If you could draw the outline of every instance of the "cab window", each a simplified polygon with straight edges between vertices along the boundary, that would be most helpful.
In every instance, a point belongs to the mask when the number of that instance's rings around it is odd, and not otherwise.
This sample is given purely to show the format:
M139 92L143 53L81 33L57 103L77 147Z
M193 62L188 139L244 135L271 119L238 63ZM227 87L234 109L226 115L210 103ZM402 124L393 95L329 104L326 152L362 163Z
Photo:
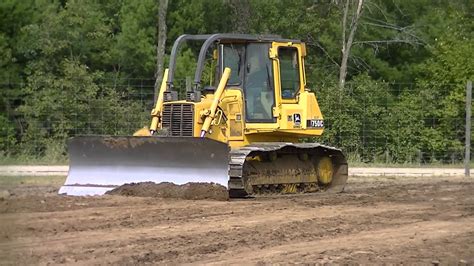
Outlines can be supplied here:
M230 45L224 45L223 50L223 66L221 71L222 73L224 68L229 67L231 70L231 75L227 84L230 85L240 85L242 78L242 73L241 69L242 59L244 52L244 45Z
M263 43L248 43L246 50L245 71L244 88L246 112L246 120L250 122L275 122L275 118L273 116L273 108L275 105L275 96L273 86L273 70L271 61L269 57L269 44Z
M299 91L300 87L299 62L298 64L298 52L296 48L292 47L280 47L278 51L278 55L280 64L280 75L281 91L281 95L282 99L294 99Z

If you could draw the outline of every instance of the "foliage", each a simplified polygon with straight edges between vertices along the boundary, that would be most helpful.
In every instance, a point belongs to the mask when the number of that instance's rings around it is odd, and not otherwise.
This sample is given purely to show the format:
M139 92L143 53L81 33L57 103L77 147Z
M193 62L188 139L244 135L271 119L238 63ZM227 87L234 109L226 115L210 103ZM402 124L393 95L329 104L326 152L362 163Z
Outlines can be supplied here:
M383 155L386 151L386 140L391 129L390 124L386 123L391 114L389 108L392 101L388 84L372 80L366 73L358 76L352 83L349 83L346 89L341 89L334 83L317 91L320 105L325 118L325 132L322 141L329 144L333 143L337 143L343 147L346 151L356 153L362 156L363 161L372 161L378 156Z
M82 134L131 134L130 128L139 128L143 119L143 113L140 106L136 103L123 99L117 91L107 87L102 87L93 82L100 77L88 73L86 66L80 64L76 61L65 60L54 75L42 73L34 74L28 78L28 85L24 91L27 96L24 104L17 109L22 113L30 114L24 118L27 126L23 139L23 150L28 150L34 154L46 154L50 151L46 148L53 147L59 152L65 152L61 149L50 143L64 143L66 138L73 135Z
M343 1L283 0L249 1L217 0L195 1L176 0L170 1L167 17L168 28L166 50L169 55L173 40L183 33L198 34L236 31L243 25L253 34L275 34L290 38L301 39L307 43L308 56L305 60L308 86L316 92L325 118L326 129L321 141L341 147L358 160L365 162L407 163L448 162L460 160L464 138L465 81L474 77L474 71L471 58L474 51L472 44L474 30L472 1L459 0L453 1L367 0L349 61L347 88L341 89L335 86L341 57ZM51 161L64 161L64 139L77 134L129 134L146 123L150 101L135 97L138 89L128 85L132 79L152 79L155 71L156 57L158 1L147 0L114 1L76 0L5 0L0 2L0 146L3 155L44 157ZM182 49L177 61L176 82L180 81L193 74L198 47L192 44ZM212 77L212 67L208 63L202 77L207 80ZM174 84L179 88L184 88L184 84Z
M470 55L474 54L474 48L472 45L472 40L474 36L474 23L471 18L465 17L458 11L454 11L447 19L447 23L448 31L437 37L434 44L428 48L431 54L429 59L417 66L417 70L419 74L418 83L422 94L426 96L426 105L428 115L433 118L431 125L425 125L425 127L430 126L427 130L432 137L431 141L426 144L426 149L435 152L438 150L443 150L460 153L463 149L463 137L465 133L465 128L459 119L465 116L465 85L468 79L474 77L474 66L472 65ZM445 89L448 87L452 89Z
M0 115L0 136L2 136L2 138L0 138L0 149L4 155L10 151L12 150L13 145L15 145L16 141L15 134L15 130L14 126L11 121L8 120L4 115Z
M111 50L111 61L115 73L120 74L126 77L143 78L152 77L154 73L155 63L155 38L156 34L155 19L155 15L157 12L157 7L153 4L157 1L149 0L144 1L127 1L122 5L118 14L119 20L119 26L121 30L118 34Z

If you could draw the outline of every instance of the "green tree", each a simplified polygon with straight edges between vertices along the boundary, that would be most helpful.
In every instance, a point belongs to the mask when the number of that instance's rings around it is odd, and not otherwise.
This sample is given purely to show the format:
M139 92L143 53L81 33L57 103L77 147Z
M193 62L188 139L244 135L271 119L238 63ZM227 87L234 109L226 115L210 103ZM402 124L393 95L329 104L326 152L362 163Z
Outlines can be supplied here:
M329 85L317 90L318 99L325 119L325 131L321 140L326 143L339 146L349 153L357 154L363 161L374 161L383 156L387 150L386 145L388 137L386 133L390 130L385 118L390 115L388 107L392 105L393 100L390 91L389 85L385 83L373 80L366 74L357 77L343 89L337 86L336 81Z
M403 88L398 88L402 93L398 95L388 107L386 115L380 118L382 123L386 124L386 142L385 146L386 152L386 157L388 162L403 163L422 163L422 152L424 148L423 141L423 134L425 130L425 115L423 103L424 95L420 95L416 91ZM396 84L402 86L406 84Z
M107 73L117 73L110 66L114 59L110 50L114 42L112 24L102 11L101 6L94 1L68 1L64 7L52 5L47 11L48 15L39 23L24 26L24 37L22 51L30 60L27 66L28 75L26 88L23 90L24 102L17 110L24 115L26 131L22 139L22 148L30 154L41 155L56 153L63 153L65 140L68 136L78 134L130 134L143 123L143 107L124 98L127 94L123 89L118 90L114 83L105 83L108 79Z
M447 24L447 30L437 37L434 44L429 47L430 57L424 62L417 66L419 92L426 96L424 102L426 109L426 115L430 118L425 125L425 133L424 144L426 149L433 160L442 160L446 161L458 159L462 156L464 133L465 95L466 82L474 76L474 67L471 62L470 55L474 54L474 47L472 46L474 27L472 16L465 13L461 10L452 10L446 18Z
M156 1L152 0L144 1L127 1L123 3L118 14L119 27L120 31L116 33L116 37L112 43L110 60L112 73L123 78L153 78L156 58L155 52L156 42L156 16L157 10Z

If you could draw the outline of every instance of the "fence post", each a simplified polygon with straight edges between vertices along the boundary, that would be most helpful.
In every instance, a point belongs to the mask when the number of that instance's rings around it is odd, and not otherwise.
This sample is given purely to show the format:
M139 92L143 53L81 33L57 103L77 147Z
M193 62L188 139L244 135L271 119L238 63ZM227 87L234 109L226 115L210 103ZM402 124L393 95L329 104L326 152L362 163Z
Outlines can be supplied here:
M466 177L470 177L470 157L471 135L471 115L472 93L472 81L468 81L467 83L466 90L466 108L465 139L465 175Z

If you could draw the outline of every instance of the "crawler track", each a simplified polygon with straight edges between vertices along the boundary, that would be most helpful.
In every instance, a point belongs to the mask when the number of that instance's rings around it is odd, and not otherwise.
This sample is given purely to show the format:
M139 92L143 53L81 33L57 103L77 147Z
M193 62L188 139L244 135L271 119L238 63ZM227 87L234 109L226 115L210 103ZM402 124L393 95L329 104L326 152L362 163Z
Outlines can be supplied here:
M269 194L279 194L298 193L322 191L342 192L346 183L348 174L347 162L341 150L316 143L256 143L240 148L234 149L230 152L229 175L229 193L230 197L238 197L253 196ZM330 158L333 168L332 179L330 183L323 184L319 178L318 163L322 158Z

